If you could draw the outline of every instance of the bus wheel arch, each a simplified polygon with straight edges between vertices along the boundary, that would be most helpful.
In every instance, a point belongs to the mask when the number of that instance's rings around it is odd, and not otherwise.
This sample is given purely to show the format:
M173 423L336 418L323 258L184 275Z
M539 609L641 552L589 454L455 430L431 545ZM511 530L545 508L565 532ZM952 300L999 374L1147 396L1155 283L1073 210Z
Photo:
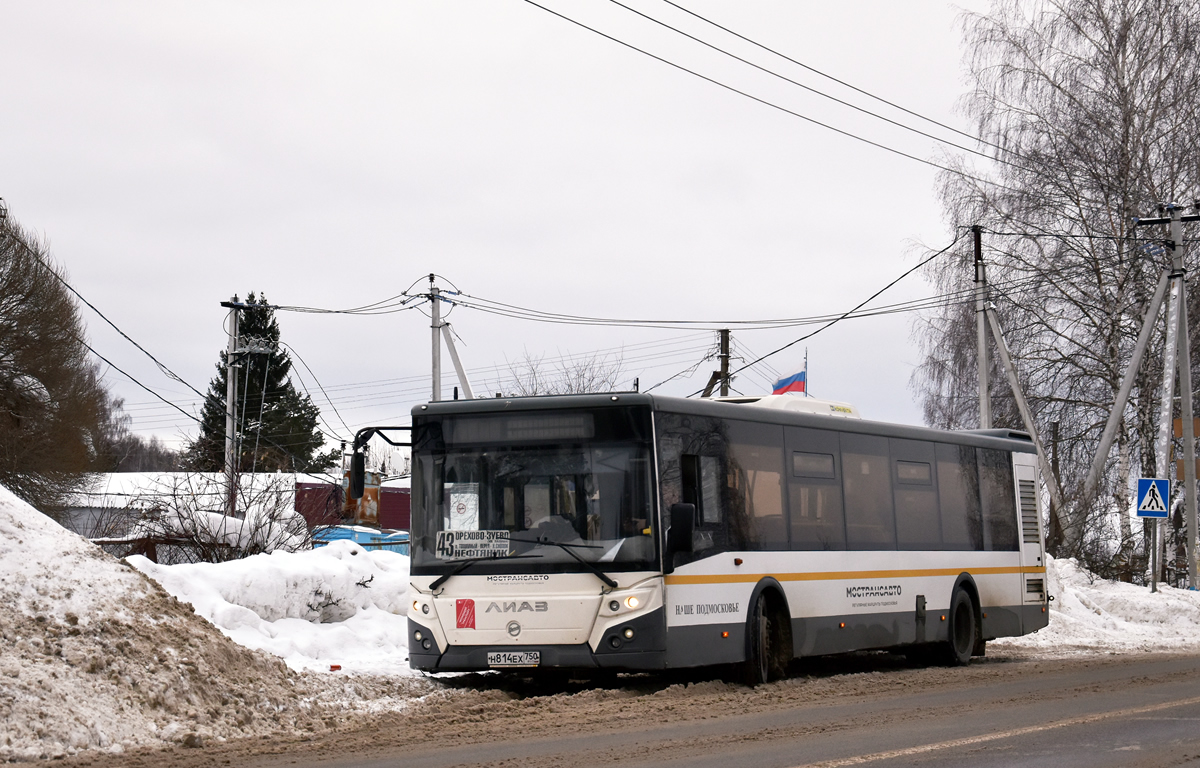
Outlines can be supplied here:
M958 577L952 590L950 603L947 613L948 624L945 648L945 658L951 666L962 666L968 664L972 656L983 654L983 648L980 600L978 588L970 574L964 572Z
M793 656L793 652L790 611L784 590L776 579L768 577L759 581L752 592L748 603L745 658L742 677L747 684L753 686L786 676L787 667Z

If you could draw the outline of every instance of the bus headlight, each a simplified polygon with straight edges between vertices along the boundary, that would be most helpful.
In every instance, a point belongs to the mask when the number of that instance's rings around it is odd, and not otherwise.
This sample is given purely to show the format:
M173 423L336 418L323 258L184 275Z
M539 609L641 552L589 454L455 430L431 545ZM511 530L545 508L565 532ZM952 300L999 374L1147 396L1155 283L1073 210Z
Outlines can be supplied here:
M420 601L416 600L414 600L412 604L412 609L413 607L414 612L419 610L421 606L421 605Z
M616 600L612 600L609 604L609 610L615 613L620 609L620 603Z
M639 598L631 595L626 598L624 602L627 607L632 610L638 608L640 604Z
M626 640L632 640L635 634L633 628L627 626L622 633Z

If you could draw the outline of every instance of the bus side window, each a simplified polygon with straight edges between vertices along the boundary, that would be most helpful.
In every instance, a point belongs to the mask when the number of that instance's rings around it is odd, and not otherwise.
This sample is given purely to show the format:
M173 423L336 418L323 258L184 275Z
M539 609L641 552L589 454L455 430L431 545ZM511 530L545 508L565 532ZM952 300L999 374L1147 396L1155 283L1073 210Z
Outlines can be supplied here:
M889 462L888 439L884 437L847 433L841 433L843 475L847 528L847 548L854 550L891 550L896 548L896 536Z
M655 419L657 435L659 493L663 510L675 503L691 503L696 505L696 525L692 553L675 553L675 566L725 550L731 539L740 542L745 538L727 530L735 500L731 491L726 492L721 455L727 451L726 422L708 417L667 412L655 412Z
M700 486L700 456L683 454L680 458L681 492L681 502L693 504L698 512L702 510Z
M791 548L797 550L844 550L846 546L839 440L837 432L793 427L786 427L785 431L789 460L788 492Z
M935 447L942 530L943 549L951 550L982 551L984 546L979 493L979 478L974 447L937 443Z
M937 490L933 468L935 457L934 443L893 438L889 440L893 464L893 486L898 546L902 550L941 550L942 539Z
M981 493L986 547L992 551L1016 551L1019 547L1019 538L1017 524L1017 513L1013 474L1010 455L1006 452L992 449L978 449Z
M727 483L730 487L730 527L734 545L752 549L778 550L788 547L788 534L783 504L783 426L730 420L729 424L729 470Z
M694 545L696 551L712 548L716 542L715 534L720 527L723 520L719 479L719 460L715 457L683 454L680 460L683 502L694 504L697 511Z
M711 456L699 457L700 465L700 472L701 524L705 526L720 526L723 520L721 503L720 470L719 459Z

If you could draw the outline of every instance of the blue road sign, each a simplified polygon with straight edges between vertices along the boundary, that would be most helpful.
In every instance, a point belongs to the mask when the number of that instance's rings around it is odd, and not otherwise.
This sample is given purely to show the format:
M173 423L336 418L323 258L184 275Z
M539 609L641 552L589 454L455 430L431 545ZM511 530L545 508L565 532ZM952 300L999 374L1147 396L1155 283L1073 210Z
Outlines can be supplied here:
M1153 478L1139 478L1137 486L1137 517L1168 518L1169 480Z

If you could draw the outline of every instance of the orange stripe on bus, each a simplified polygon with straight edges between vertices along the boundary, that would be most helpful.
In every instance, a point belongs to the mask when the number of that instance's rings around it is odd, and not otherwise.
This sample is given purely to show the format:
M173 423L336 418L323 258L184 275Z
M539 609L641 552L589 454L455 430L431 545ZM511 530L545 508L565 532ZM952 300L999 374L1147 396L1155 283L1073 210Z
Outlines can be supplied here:
M964 572L975 575L1026 574L1045 573L1045 566L1010 566L1004 567L955 568L931 569L828 572L703 575L668 575L663 579L667 585L739 583L755 583L764 578L770 577L780 581L812 581L952 576L956 576Z

